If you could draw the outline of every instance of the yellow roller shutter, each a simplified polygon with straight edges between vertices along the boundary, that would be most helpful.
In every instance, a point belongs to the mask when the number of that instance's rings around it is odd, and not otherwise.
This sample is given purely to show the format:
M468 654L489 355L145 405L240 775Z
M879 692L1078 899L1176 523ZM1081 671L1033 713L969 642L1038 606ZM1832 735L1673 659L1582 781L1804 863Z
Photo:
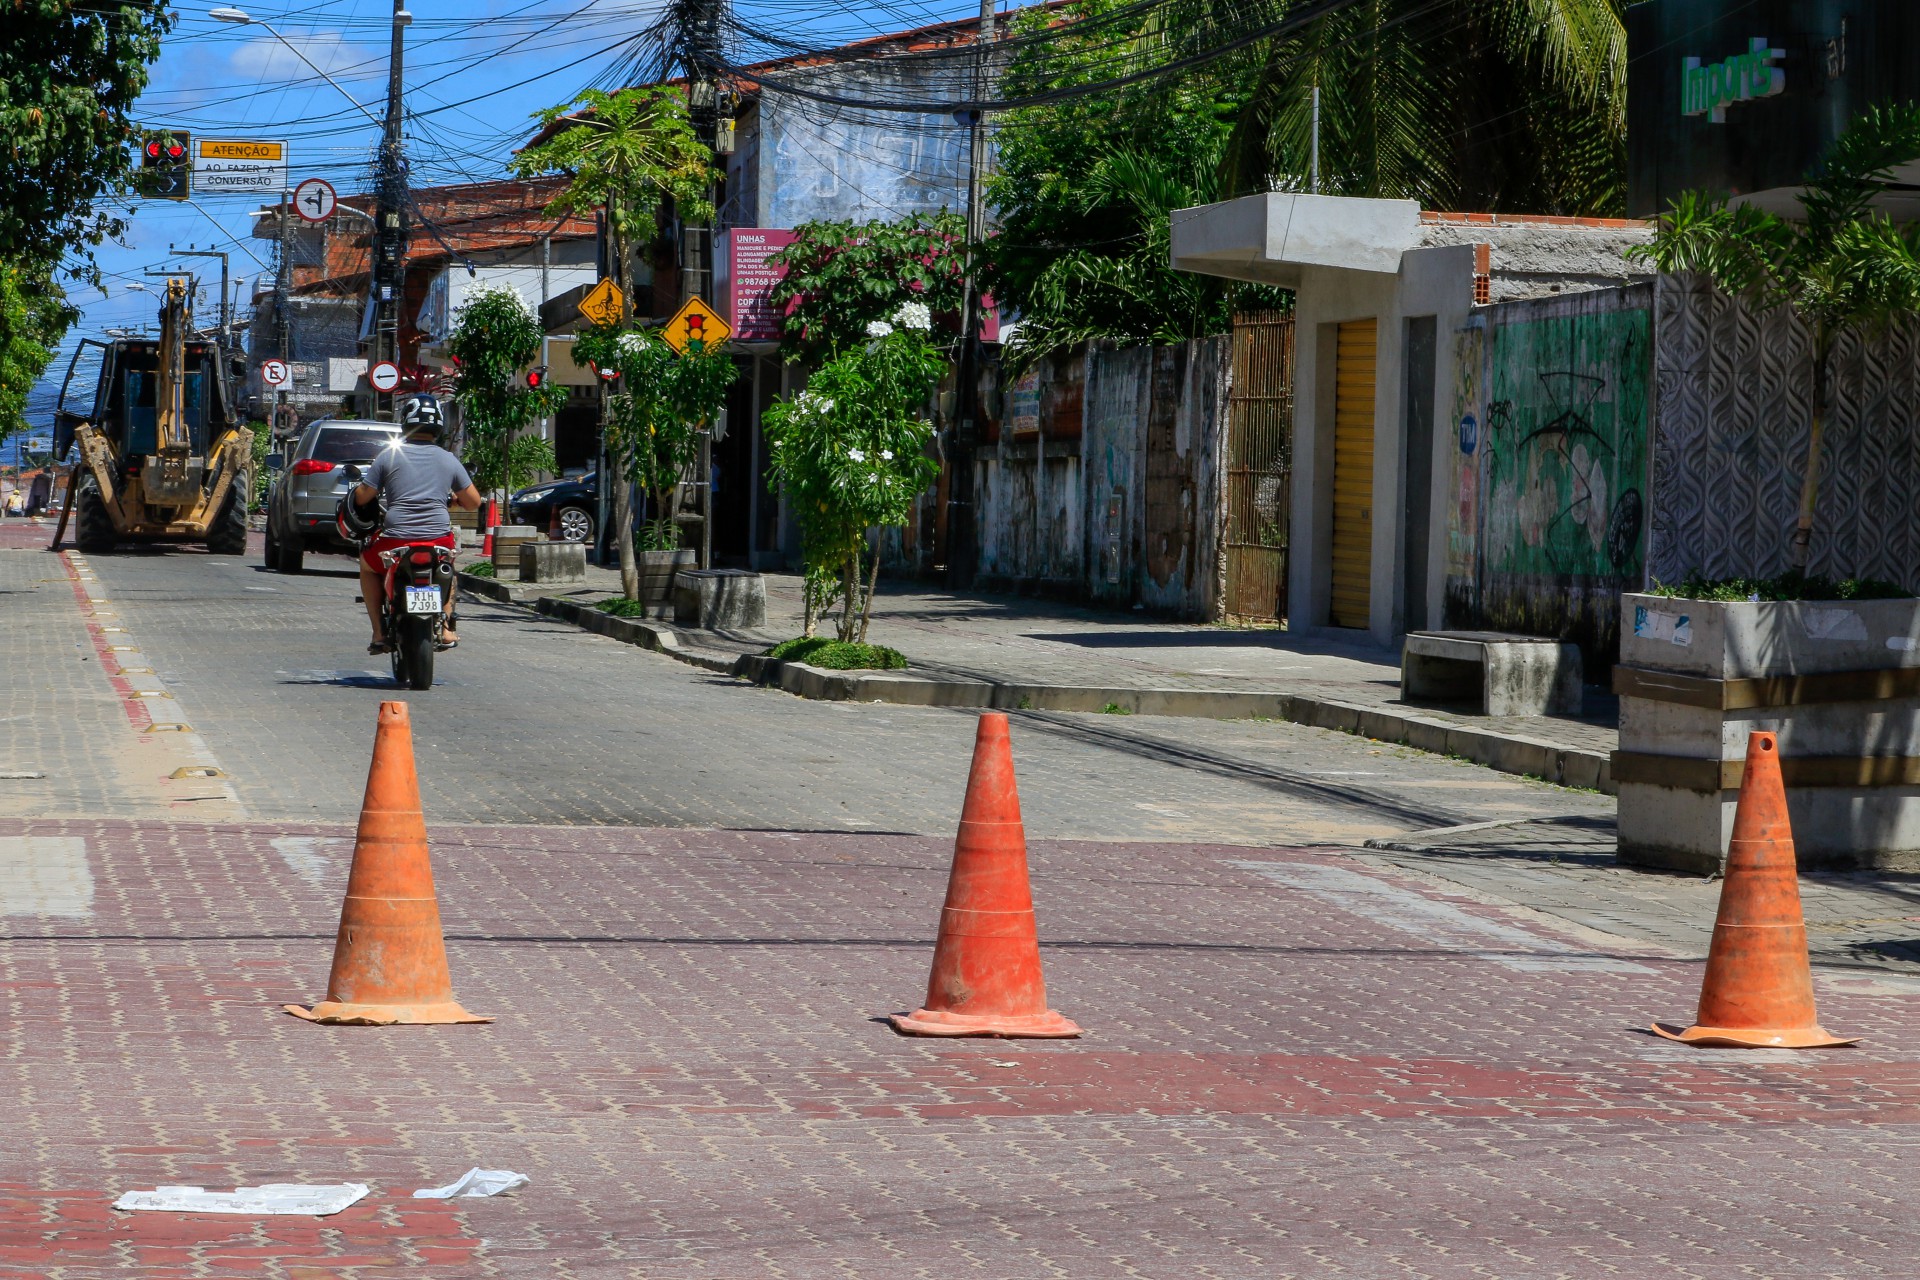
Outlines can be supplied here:
M1335 626L1365 629L1370 624L1371 532L1377 321L1370 319L1339 324L1337 330L1333 486L1332 577L1331 621Z

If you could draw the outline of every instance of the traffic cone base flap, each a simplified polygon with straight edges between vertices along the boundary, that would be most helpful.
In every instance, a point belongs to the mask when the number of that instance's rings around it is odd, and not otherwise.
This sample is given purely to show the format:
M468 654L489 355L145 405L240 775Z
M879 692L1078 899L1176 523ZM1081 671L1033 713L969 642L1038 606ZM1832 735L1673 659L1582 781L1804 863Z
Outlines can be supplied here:
M493 1021L466 1011L453 997L420 800L406 703L388 702L381 705L375 744L340 921L326 1000L310 1008L287 1004L284 1011L309 1021L341 1025L448 1024Z
M1026 1038L1069 1038L1082 1034L1078 1026L1047 1006L1027 866L1024 836L1005 714L989 713L980 717L975 749L936 946L925 1008L888 1019L900 1034Z
M1651 1030L1664 1038L1701 1047L1800 1048L1845 1046L1858 1040L1836 1037L1817 1024L1805 926L1798 891L1797 866L1775 734L1755 731L1750 737L1719 904L1695 1025L1683 1030L1655 1022Z

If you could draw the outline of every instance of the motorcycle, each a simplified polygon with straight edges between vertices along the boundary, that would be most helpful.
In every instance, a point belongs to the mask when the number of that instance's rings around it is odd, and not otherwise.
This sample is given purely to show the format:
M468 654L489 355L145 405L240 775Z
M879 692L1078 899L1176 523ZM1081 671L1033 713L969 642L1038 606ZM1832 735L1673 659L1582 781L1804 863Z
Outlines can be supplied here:
M406 545L381 552L385 601L382 613L382 629L389 645L391 670L397 685L419 691L432 688L435 653L442 647L447 620L445 604L454 597L456 578L453 552L447 547L423 543ZM383 511L377 503L371 514L353 504L351 490L340 499L337 521L340 533L361 550L378 535ZM348 485L359 484L361 476L357 465L345 468Z

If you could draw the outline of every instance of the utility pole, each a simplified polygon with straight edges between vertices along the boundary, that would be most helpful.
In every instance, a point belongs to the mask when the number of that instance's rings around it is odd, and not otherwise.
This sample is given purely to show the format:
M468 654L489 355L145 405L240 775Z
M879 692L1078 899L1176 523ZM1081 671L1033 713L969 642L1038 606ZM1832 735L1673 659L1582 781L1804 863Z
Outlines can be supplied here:
M691 123L716 165L720 159L720 78L724 56L720 37L723 0L703 0L693 15L686 36L690 54L689 103ZM715 275L714 240L712 224L682 222L680 239L681 300L697 298L712 304ZM701 498L701 535L698 564L701 569L711 568L713 500L712 461L713 428L711 424L701 429L696 486ZM708 202L717 206L717 184L708 186Z
M387 101L377 175L375 226L371 238L370 293L373 321L370 337L369 366L380 361L399 362L400 309L404 296L405 264L408 235L406 208L408 190L403 141L402 87L404 32L412 19L402 0L394 0ZM390 421L393 416L392 393L373 392L373 418Z
M977 544L974 501L974 451L979 439L979 393L981 304L977 281L976 247L983 241L985 229L984 190L987 132L984 110L974 108L955 113L956 119L969 126L966 269L963 295L961 348L955 398L955 421L950 439L946 563L947 586L962 590L972 585L977 564ZM985 101L991 86L990 47L995 38L995 0L981 0L974 95L976 101Z

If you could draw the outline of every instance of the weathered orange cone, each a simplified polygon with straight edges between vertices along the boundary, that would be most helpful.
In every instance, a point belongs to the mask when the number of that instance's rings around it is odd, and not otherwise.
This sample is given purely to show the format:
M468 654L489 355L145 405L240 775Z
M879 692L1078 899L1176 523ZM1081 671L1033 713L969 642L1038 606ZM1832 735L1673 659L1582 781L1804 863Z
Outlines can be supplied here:
M1028 873L1026 851L1006 715L991 712L981 716L924 1008L888 1019L897 1032L916 1035L1063 1038L1081 1035L1080 1027L1047 1007Z
M407 703L381 703L377 732L329 981L327 1000L311 1009L288 1005L285 1011L312 1022L356 1025L479 1023L493 1020L471 1014L454 1000L437 906L412 746Z
M1849 1045L1857 1041L1835 1037L1817 1024L1806 934L1797 883L1797 868L1775 734L1752 732L1696 1023L1683 1031L1656 1023L1652 1030L1667 1038L1707 1047L1802 1048Z

